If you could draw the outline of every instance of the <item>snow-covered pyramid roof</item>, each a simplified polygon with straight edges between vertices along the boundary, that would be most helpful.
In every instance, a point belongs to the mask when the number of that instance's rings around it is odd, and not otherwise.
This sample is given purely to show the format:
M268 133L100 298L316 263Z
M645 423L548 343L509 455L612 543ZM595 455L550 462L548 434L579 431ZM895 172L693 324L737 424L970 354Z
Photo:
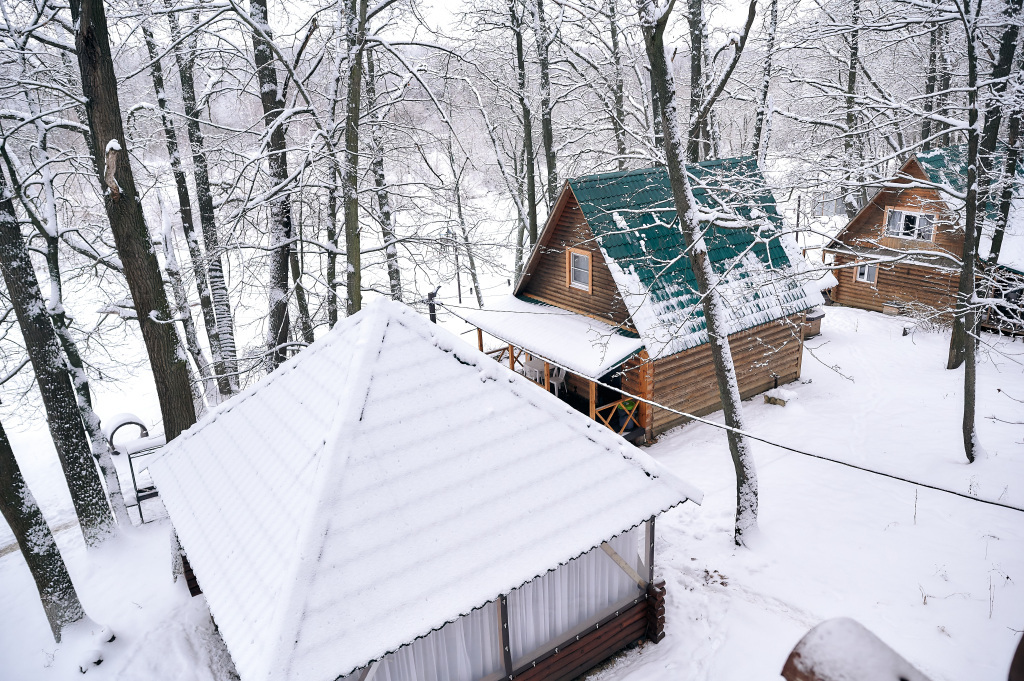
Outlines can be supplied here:
M230 400L169 444L150 469L243 681L271 679L333 681L583 553L650 516L699 495L640 450L399 303L383 301L337 325L335 329L252 388Z

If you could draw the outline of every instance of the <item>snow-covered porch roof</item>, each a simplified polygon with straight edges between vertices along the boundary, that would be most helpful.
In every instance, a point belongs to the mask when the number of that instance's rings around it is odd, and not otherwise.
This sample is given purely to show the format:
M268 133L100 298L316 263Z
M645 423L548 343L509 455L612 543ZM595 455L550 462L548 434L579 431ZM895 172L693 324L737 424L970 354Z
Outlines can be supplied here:
M255 385L211 411L202 421L171 442L150 468L181 541L243 681L333 681L474 610L689 498L699 501L701 496L644 452L401 304L381 300L349 319Z
M641 351L644 347L641 338L630 335L613 326L592 318L557 307L509 295L480 310L458 310L457 315L491 335L503 341L525 349L532 354L561 366L572 372L592 380L597 380Z

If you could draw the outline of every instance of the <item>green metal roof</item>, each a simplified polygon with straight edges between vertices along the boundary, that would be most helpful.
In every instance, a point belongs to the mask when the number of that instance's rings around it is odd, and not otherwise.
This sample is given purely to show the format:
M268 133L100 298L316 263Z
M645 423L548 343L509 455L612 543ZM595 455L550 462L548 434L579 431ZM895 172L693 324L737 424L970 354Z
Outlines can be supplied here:
M599 242L631 314L652 355L659 354L657 346L671 345L675 352L707 341L696 282L678 223L666 167L585 176L568 181L593 232ZM784 225L772 194L752 156L703 162L687 167L695 200L706 210L750 222L740 227L707 224L704 237L712 265L723 281L732 315L732 333L808 308L819 302L792 278L787 281L767 273L789 273L795 267L780 237ZM657 343L650 336L662 338Z

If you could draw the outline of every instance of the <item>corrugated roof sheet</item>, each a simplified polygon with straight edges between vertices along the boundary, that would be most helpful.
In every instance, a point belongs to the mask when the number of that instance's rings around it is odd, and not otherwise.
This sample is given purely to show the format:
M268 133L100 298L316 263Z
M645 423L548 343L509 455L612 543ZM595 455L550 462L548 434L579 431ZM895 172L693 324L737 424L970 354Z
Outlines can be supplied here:
M335 329L250 389L228 401L169 444L150 470L243 681L290 680L333 681L564 563L657 513L700 495L639 449L401 304L383 300L336 325Z
M679 227L666 167L585 176L568 181L600 246L633 319L652 357L663 356L705 343L707 336L696 281L686 253L686 242ZM687 167L696 201L707 211L717 212L719 219L706 227L704 237L712 265L723 281L722 293L730 315L730 334L809 308L822 302L817 290L806 290L798 275L806 267L790 236L783 235L783 222L772 195L753 157L710 161ZM719 226L732 217L748 222L742 227Z

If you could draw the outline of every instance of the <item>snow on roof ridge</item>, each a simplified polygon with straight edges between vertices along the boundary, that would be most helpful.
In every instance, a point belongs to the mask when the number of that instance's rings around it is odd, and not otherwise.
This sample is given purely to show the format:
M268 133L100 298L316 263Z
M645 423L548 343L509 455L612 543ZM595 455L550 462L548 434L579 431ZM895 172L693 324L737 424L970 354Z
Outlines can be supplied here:
M350 439L341 437L353 423L360 420L369 387L373 380L375 364L368 356L380 352L392 313L402 311L403 306L382 300L377 300L366 306L349 361L355 373L349 373L348 398L337 413L321 449L334 452L333 456L317 458L317 469L313 477L315 487L305 510L305 520L299 525L298 549L289 572L284 596L274 618L281 622L279 629L282 633L269 657L267 679L288 677L293 657L290 653L298 639L299 628L304 614L302 607L306 604L296 602L301 586L307 584L319 565L318 561L326 534L324 526L330 519L318 513L323 504L325 487L341 477L350 455Z

